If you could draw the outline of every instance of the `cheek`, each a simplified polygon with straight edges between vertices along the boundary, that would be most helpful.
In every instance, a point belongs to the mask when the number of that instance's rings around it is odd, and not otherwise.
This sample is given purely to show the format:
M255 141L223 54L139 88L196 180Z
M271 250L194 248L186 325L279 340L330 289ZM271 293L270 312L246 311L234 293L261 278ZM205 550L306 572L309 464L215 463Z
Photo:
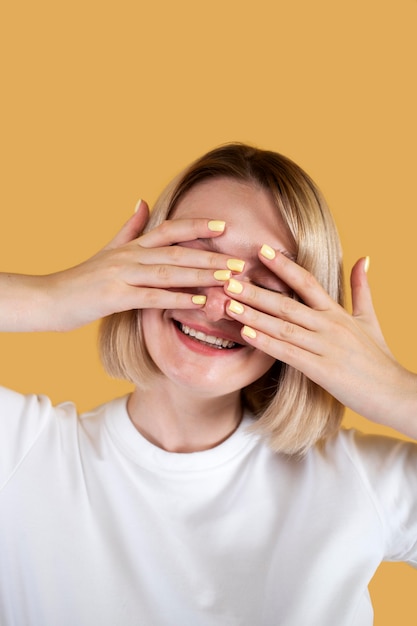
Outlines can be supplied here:
M157 324L157 314L156 316L157 311L152 309L142 309L142 326L144 334L147 335L150 330Z
M238 385L242 388L247 386L262 378L271 368L276 362L274 358L257 350L251 352L248 359L233 372L233 383ZM232 377L232 373L230 372L231 376L230 381Z
M162 311L151 309L144 309L142 312L142 327L144 342L149 353L153 359L158 353L160 349L160 342L162 318Z
M254 380L261 378L265 373L269 371L276 361L273 357L264 353L257 351L257 368L258 374Z

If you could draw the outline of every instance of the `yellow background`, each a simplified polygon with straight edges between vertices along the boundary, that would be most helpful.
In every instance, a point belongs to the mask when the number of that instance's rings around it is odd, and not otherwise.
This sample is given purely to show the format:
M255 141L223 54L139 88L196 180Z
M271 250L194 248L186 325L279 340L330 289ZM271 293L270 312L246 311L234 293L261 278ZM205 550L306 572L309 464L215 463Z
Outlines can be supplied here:
M237 139L282 152L299 162L321 186L334 212L343 241L347 269L360 255L371 255L370 279L380 320L392 350L407 367L417 371L416 340L417 299L415 295L417 103L416 74L417 28L417 0L256 0L167 1L17 0L1 4L0 13L1 86L0 144L1 174L0 268L7 271L46 273L77 263L103 245L129 216L139 196L152 202L166 182L190 160L220 143ZM72 398L83 410L129 390L127 385L105 378L96 355L96 325L63 335L8 335L1 337L1 382L18 390L44 392L57 402ZM405 565L383 565L372 584L377 626L416 625L417 573ZM349 413L346 420L370 432L382 430Z

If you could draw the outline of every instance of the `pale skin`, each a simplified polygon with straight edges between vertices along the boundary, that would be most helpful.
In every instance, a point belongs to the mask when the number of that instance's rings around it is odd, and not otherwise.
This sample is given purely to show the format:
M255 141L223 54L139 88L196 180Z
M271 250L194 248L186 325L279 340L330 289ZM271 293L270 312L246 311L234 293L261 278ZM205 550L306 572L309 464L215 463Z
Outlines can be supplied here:
M168 222L151 232L137 239L148 219L148 208L145 202L141 202L139 209L123 227L113 240L94 256L78 266L47 276L32 276L4 273L0 274L0 332L64 331L76 328L115 312L149 307L164 308L171 306L186 308L194 306L190 295L182 292L180 288L204 284L208 286L219 283L213 277L213 271L227 268L228 255L207 253L203 254L171 245L193 237L218 237L222 232L210 230L209 220L193 219L179 223Z
M227 180L193 188L195 202L187 204L187 196L172 219L145 235L140 235L148 219L148 206L142 201L137 212L106 247L83 264L58 273L40 277L0 274L0 330L12 332L25 331L70 330L115 312L132 309L144 309L144 332L150 352L161 371L145 392L134 391L127 405L132 421L141 433L156 445L171 451L186 452L211 448L229 436L241 419L240 389L269 369L276 358L300 370L347 406L372 421L389 426L417 440L417 376L402 367L394 358L386 345L374 311L363 258L356 263L351 274L353 311L351 315L331 299L312 276L289 258L291 252L287 236L267 220L256 227L264 238L245 256L249 241L239 238L239 225L224 206L229 202L238 204L241 213L253 206L266 206L262 214L268 216L268 195L261 190ZM204 330L209 334L243 344L243 348L229 351L194 347L190 338L174 328L178 323ZM179 367L173 355L179 351L189 356L190 369ZM216 250L193 243L216 239ZM289 289L298 294L304 304L287 297ZM220 279L213 274L219 270L227 272ZM162 332L165 352L159 347ZM231 260L244 262L238 268ZM204 376L196 369L204 368ZM193 295L200 303L193 303Z

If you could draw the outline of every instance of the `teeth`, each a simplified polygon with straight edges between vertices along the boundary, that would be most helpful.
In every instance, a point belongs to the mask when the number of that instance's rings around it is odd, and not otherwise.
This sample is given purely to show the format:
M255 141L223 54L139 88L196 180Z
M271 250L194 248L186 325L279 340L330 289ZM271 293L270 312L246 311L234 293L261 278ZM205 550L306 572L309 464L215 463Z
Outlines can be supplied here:
M185 334L198 340L202 342L207 343L219 349L229 348L233 348L236 344L232 341L211 335L207 335L202 332L192 328L184 324L180 324L180 330Z

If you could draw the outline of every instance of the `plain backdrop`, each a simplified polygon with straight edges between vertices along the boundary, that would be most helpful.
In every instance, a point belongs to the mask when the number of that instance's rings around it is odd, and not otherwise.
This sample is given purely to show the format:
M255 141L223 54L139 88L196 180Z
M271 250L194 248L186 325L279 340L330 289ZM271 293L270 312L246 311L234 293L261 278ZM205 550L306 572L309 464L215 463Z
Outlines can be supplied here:
M0 6L1 111L0 120L1 186L0 266L3 271L47 273L78 263L105 244L131 213L140 196L152 203L166 183L186 164L210 148L229 141L243 141L287 154L305 168L322 188L335 215L345 250L346 277L356 258L371 255L370 280L380 321L392 351L405 366L417 370L416 339L417 300L415 295L417 110L416 65L417 0L270 0L146 1L73 0L69 2L16 0ZM97 324L67 334L5 335L0 338L0 381L20 391L46 393L56 402L72 399L82 411L130 390L128 384L108 379L102 370L96 352ZM383 564L371 584L377 626L416 626L417 572L404 565ZM348 412L345 420L367 432L387 432Z

